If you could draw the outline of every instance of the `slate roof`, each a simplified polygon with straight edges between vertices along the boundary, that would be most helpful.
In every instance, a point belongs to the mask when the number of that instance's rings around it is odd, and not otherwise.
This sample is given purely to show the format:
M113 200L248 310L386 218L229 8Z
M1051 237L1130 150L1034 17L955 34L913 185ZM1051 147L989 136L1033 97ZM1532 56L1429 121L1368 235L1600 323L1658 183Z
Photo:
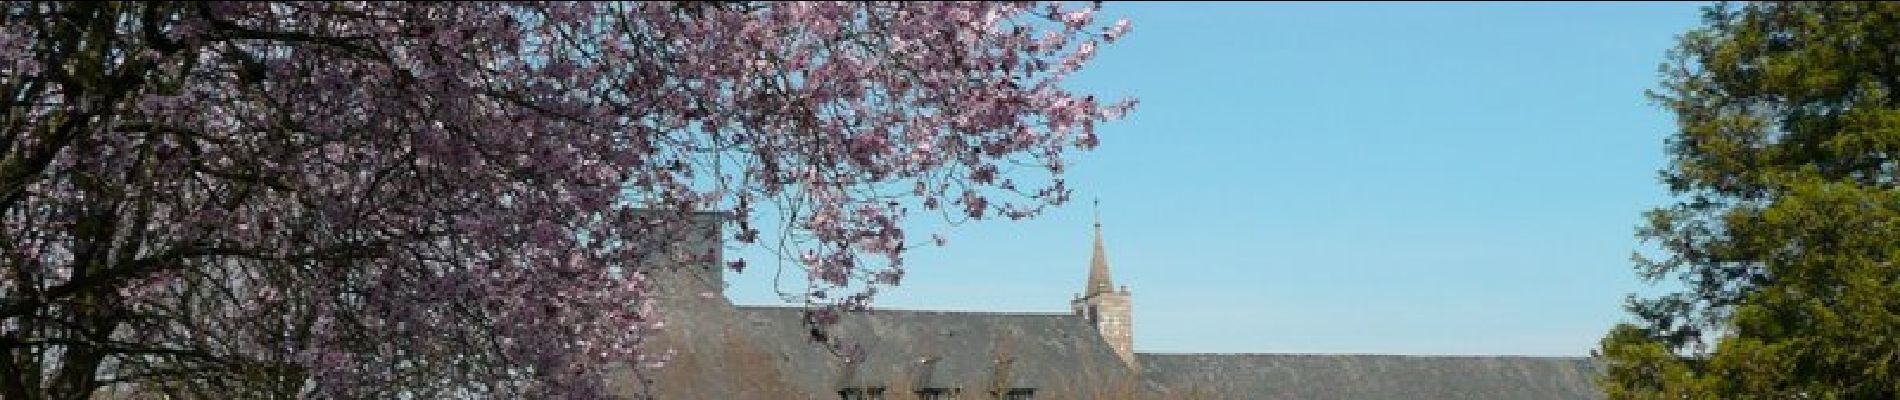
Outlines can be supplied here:
M824 333L843 344L861 346L863 359L854 365L812 339L810 327L803 323L803 308L768 306L733 306L722 296L700 296L703 280L687 279L665 291L659 308L666 325L656 345L678 351L675 361L652 377L653 387L642 387L632 375L612 383L625 394L649 392L663 399L838 399L840 388L885 388L888 393L906 393L928 388L952 389L965 394L964 398L986 398L989 390L1034 388L1037 398L1100 398L1088 390L1133 388L1139 391L1140 378L1116 357L1106 342L1083 318L1066 313L1013 313L883 310L847 313Z
M1111 381L1133 377L1092 326L1079 317L1065 313L1011 313L881 310L847 314L826 333L843 343L862 347L864 359L852 366L809 340L809 328L801 323L801 308L738 306L738 323L753 336L762 350L782 355L782 369L798 372L789 377L794 384L812 392L831 393L845 387L952 388L967 393L1016 388L1032 388L1045 393L1106 384Z
M1344 399L1367 400L1479 399L1602 399L1594 384L1598 371L1587 358L1537 357L1259 354L1149 354L1137 354L1145 379L1166 386L1177 398L1262 399Z

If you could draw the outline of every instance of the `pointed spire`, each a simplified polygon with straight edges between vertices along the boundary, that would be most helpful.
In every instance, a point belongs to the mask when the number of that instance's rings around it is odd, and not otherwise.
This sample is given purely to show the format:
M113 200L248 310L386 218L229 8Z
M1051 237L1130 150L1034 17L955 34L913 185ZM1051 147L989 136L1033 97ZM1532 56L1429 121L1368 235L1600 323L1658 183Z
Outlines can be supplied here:
M1100 200L1095 198L1095 232L1093 253L1091 258L1089 278L1085 290L1084 297L1093 297L1095 294L1113 292L1114 288L1112 280L1110 276L1103 237L1099 206Z

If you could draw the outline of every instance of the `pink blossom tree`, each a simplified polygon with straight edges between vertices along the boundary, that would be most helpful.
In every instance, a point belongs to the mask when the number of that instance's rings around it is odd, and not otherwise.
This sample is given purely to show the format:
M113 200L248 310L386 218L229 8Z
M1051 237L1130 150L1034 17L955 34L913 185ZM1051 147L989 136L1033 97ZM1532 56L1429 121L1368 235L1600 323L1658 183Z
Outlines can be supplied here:
M696 211L725 212L735 243L757 243L764 214L787 223L785 253L813 277L814 320L866 305L875 286L898 283L903 251L917 242L901 228L908 214L941 209L971 219L1028 217L1067 200L1063 157L1096 145L1095 126L1133 106L1066 90L1061 83L1129 25L1094 22L1095 5L999 3L429 3L303 2L199 3L6 2L0 18L0 91L8 102L0 129L0 398L78 399L117 383L184 397L603 397L606 365L652 366L664 360L644 342L655 328L649 266L706 256L667 250Z

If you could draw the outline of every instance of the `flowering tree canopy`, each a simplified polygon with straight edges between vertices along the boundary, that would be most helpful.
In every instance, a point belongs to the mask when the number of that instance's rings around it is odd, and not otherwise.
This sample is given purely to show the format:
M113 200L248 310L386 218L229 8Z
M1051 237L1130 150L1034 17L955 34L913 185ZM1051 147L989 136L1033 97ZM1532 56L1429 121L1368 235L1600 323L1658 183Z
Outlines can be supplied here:
M805 268L819 290L805 294L824 309L860 308L872 293L862 285L897 284L902 254L913 242L900 227L908 212L943 209L971 219L1028 217L1066 200L1063 156L1097 145L1094 127L1133 106L1066 90L1061 83L1129 25L1093 21L1094 5L998 3L430 3L304 2L200 3L6 2L0 18L0 91L8 102L0 129L0 398L82 398L104 386L127 383L178 396L303 397L602 397L605 365L661 362L642 342L655 328L645 265L705 256L664 250L669 236L699 211L724 211L738 243L759 241L756 219L774 216L798 239L784 252Z

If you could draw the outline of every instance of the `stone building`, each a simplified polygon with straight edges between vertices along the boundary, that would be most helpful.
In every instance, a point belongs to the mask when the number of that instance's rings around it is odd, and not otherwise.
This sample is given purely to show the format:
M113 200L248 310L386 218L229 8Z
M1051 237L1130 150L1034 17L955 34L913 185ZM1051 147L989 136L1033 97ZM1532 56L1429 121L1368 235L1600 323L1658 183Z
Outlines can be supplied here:
M679 269L661 281L666 332L658 344L678 352L667 368L617 382L625 393L645 392L663 399L1358 399L1370 400L1473 399L1599 399L1594 380L1600 371L1586 358L1552 357L1275 354L1165 354L1136 352L1132 342L1136 329L1130 290L1113 282L1101 225L1097 223L1086 283L1066 313L876 310L845 315L839 324L816 328L805 323L800 308L733 305L722 295L716 230L703 231L690 245L694 251L716 254L712 263ZM811 339L819 336L856 346L863 351L854 363Z

